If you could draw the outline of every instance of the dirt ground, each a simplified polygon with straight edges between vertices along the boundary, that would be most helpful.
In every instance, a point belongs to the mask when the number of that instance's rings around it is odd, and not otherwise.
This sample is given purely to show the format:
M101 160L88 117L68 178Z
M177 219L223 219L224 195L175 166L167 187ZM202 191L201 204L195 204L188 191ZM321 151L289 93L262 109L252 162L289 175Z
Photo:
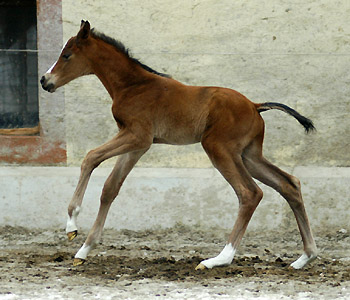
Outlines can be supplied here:
M246 234L232 265L225 267L202 271L194 271L195 266L203 259L217 255L222 250L228 231L211 229L206 231L179 225L171 229L136 232L127 230L119 231L107 229L100 244L93 250L85 264L77 267L72 267L72 258L83 242L87 232L83 232L72 242L67 241L64 230L31 230L15 227L0 227L0 299L166 299L350 299L350 230L338 228L324 232L315 232L316 239L320 252L320 257L304 270L292 270L288 268L289 264L299 257L303 250L297 230L278 232L250 232Z

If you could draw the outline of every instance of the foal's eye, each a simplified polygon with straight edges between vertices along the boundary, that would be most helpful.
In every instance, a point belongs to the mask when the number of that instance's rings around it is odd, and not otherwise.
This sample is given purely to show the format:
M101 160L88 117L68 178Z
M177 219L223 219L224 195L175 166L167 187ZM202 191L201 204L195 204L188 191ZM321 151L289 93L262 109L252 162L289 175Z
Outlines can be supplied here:
M63 54L62 57L66 60L68 60L70 58L71 54Z

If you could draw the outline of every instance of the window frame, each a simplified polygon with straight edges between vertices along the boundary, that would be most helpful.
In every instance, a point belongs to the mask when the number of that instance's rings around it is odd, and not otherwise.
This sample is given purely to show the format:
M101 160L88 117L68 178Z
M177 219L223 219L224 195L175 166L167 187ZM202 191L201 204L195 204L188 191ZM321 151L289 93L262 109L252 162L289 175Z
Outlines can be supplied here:
M42 90L39 83L38 87L39 115L39 125L31 129L21 128L13 131L6 129L0 136L0 164L20 164L49 165L66 164L67 158L66 154L65 125L64 114L65 116L64 91L58 91L48 97L48 93ZM38 60L38 82L40 77L57 58L61 49L63 40L62 11L62 5L61 0L37 0L37 38ZM27 135L29 134L38 134L36 135Z
M4 112L5 122L7 117L11 118L11 114L14 113L14 117L18 116L20 123L21 116L19 115L25 116L25 122L27 126L17 126L20 124L14 124L8 123L9 127L0 127L0 135L34 135L39 133L39 116L38 107L39 101L38 97L37 80L32 77L28 77L28 70L32 70L33 64L37 66L38 59L37 56L37 34L36 30L37 26L37 4L35 0L0 0L0 4L4 9L3 13L10 13L8 21L15 23L19 23L18 25L29 26L29 24L34 25L32 22L35 20L35 39L28 39L28 32L26 31L26 35L23 35L23 28L18 27L16 31L17 39L15 37L17 49L10 46L10 44L8 49L5 45L0 50L5 56L12 57L12 62L25 61L27 65L21 67L20 72L21 76L27 76L26 82L26 86L20 86L19 89L25 88L27 96L26 106L25 110L32 106L29 112L23 114L23 103L11 104L18 107L19 111L13 111L13 105L10 110ZM30 94L28 93L30 86L29 82L34 79L36 82L35 90L30 90L36 94ZM5 36L3 41L6 45L11 39L11 36ZM28 15L29 19L24 21L21 16L16 14L22 14ZM28 118L30 113L36 119L32 119L32 123ZM8 104L5 97L4 106ZM22 19L22 21L15 20L17 17ZM5 32L11 28L4 28ZM37 108L33 112L33 105ZM31 57L34 53L35 60ZM7 24L15 27L15 24ZM5 72L5 82L7 77ZM23 48L25 42L26 48ZM21 79L17 78L17 80L22 81ZM31 66L27 64L31 62ZM25 38L25 41L20 38ZM37 69L35 71L37 74Z

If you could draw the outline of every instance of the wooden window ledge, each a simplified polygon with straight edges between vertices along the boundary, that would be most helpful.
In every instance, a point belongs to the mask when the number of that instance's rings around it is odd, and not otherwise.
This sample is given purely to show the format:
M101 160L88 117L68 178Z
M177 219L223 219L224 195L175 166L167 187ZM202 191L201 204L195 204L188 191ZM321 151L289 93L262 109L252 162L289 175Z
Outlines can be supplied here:
M0 135L15 136L26 136L39 135L40 131L40 127L38 124L38 126L30 128L22 128L4 129L0 129Z

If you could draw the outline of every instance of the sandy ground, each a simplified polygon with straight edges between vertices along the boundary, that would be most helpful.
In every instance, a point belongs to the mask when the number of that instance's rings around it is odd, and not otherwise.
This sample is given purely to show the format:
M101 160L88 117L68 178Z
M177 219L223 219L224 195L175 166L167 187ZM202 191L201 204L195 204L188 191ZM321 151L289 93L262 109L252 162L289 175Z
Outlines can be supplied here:
M323 232L315 232L316 239L320 252L320 257L304 270L290 270L288 265L300 256L302 248L297 230L278 232L248 232L231 266L202 271L194 271L195 266L203 259L217 255L223 247L228 232L213 229L205 231L180 225L170 229L138 232L128 231L105 230L102 242L93 250L84 266L72 267L72 258L84 240L87 232L83 232L72 242L68 242L63 230L31 230L15 227L0 227L0 299L164 299L328 299L350 299L350 230L337 228Z

